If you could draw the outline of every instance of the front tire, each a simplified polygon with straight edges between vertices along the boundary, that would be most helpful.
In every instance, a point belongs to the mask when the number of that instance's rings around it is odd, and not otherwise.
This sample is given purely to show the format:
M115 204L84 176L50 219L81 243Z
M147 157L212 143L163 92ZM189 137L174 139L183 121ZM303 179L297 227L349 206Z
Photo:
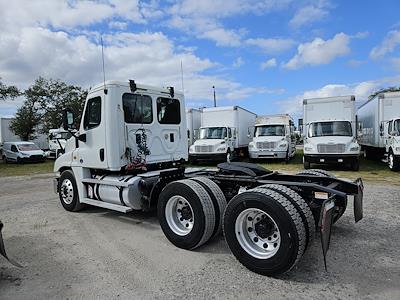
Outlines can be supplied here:
M359 159L357 158L353 160L351 164L351 170L355 171L359 171Z
M294 267L304 253L306 240L306 235L303 222L300 215L297 210L290 201L278 193L271 190L260 188L256 188L237 195L228 203L224 216L224 234L229 247L234 255L245 267L254 272L264 275L276 275L284 273L288 271Z
M59 196L62 206L68 211L76 212L84 208L84 204L80 203L76 181L72 171L70 170L66 170L61 173L58 185Z
M310 170L311 165L310 162L306 161L305 158L303 158L304 162L303 161L304 169L308 170L309 168Z
M388 157L388 166L391 171L398 171L400 168L400 158L394 155L395 154L391 151L390 150Z

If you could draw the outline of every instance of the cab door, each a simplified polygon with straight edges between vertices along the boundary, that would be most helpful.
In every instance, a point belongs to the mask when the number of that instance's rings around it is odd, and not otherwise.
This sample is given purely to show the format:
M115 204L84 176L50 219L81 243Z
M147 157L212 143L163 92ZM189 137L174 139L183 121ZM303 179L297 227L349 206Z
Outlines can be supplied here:
M98 93L94 93L92 97L86 101L86 104L79 134L78 150L75 158L80 166L88 168L96 168L103 169L107 167L105 148L105 112L104 95L103 91L99 91Z

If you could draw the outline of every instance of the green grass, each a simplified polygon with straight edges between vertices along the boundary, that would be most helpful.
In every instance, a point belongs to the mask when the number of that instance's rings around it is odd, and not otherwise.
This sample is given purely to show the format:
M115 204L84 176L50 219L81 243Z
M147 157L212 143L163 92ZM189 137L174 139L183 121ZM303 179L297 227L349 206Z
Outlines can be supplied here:
M394 172L390 171L386 164L378 161L372 161L361 158L360 163L360 171L357 172L348 170L344 168L337 168L336 166L322 165L324 166L313 165L312 168L322 168L331 172L338 177L343 178L348 178L354 180L360 177L365 181L383 183L396 184L400 185L400 172ZM18 176L40 174L53 172L54 160L47 160L43 163L25 164L15 164L13 163L5 164L0 161L0 177L9 176ZM291 159L289 163L271 160L272 161L259 162L260 165L268 169L281 172L294 173L300 172L303 168L302 159L302 150L298 150L295 157ZM198 166L206 166L205 164L195 165ZM211 167L217 164L212 165L206 164Z
M358 172L349 170L344 167L339 167L332 165L317 165L313 164L311 168L319 168L327 170L336 176L342 178L346 178L354 180L360 177L365 181L386 183L393 184L400 184L400 173L390 171L387 165L379 161L373 161L360 158L360 169ZM300 148L293 159L291 159L288 164L282 161L271 160L258 162L258 164L270 170L289 173L293 174L304 170L302 160L303 151ZM204 166L201 163L200 166Z
M49 173L53 172L54 160L47 160L43 163L38 163L20 164L10 163L6 164L1 161L0 162L0 177L11 176L16 176L31 175L38 174Z

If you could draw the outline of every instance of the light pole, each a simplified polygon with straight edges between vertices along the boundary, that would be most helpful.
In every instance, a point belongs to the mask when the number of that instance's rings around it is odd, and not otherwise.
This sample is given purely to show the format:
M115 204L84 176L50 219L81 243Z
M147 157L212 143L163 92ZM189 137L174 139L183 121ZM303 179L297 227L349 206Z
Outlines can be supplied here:
M214 107L218 106L216 104L216 99L215 86L212 86L213 90L214 103Z

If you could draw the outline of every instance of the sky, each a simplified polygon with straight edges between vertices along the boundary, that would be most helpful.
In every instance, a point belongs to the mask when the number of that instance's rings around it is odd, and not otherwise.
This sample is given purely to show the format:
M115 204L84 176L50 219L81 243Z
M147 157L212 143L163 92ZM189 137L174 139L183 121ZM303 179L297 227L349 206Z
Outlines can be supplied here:
M238 105L259 114L289 113L294 117L302 117L302 98L355 95L358 103L365 101L370 93L382 87L400 86L400 2L396 0L373 1L369 0L338 1L328 0L150 0L146 1L132 0L71 1L53 0L24 1L20 0L0 0L0 76L3 83L26 89L40 76L57 79L87 88L102 82L101 38L104 44L105 74L108 80L134 80L140 83L159 86L173 86L178 90L184 90L187 106L195 108L213 106L213 86L215 86L217 106ZM24 99L20 98L13 101L0 102L0 116L13 116Z

